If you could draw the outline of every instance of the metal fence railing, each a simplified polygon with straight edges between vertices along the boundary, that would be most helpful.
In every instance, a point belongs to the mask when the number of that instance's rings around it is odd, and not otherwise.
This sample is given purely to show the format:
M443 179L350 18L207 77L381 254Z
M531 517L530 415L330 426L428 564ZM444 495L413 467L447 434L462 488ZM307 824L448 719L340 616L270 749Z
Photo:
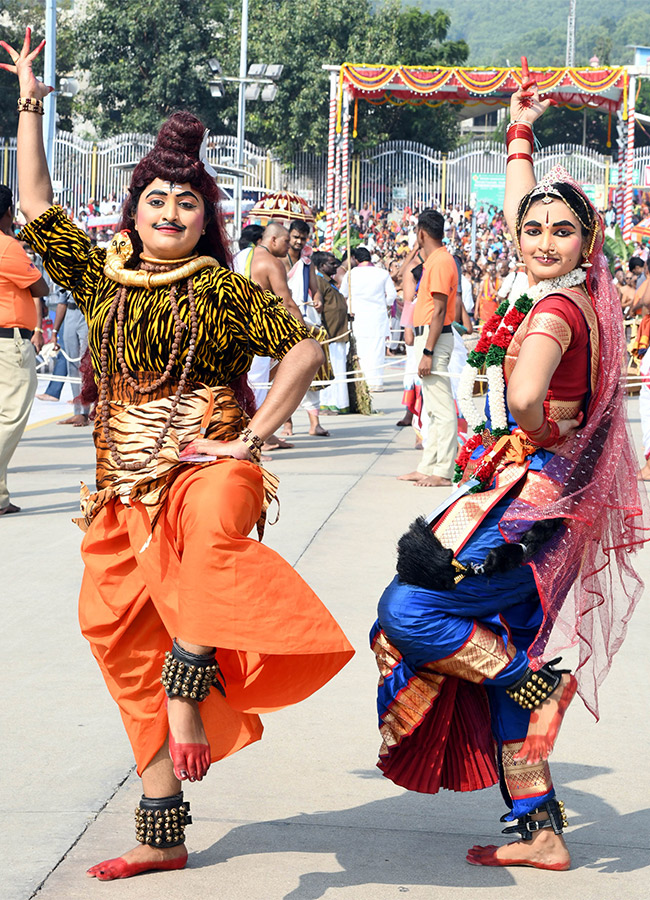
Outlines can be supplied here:
M448 203L465 203L471 198L473 173L500 174L505 173L506 153L503 144L490 141L474 141L446 155L423 144L410 141L389 141L352 156L350 201L358 208L364 203L375 205L422 207L444 199ZM53 179L58 201L76 210L91 199L122 199L134 165L153 145L154 137L146 134L123 134L99 141L87 141L65 132L56 135ZM326 206L327 154L298 152L289 164L282 165L271 151L246 142L244 149L244 166L249 172L243 182L247 197L282 188L297 192L318 209ZM611 159L588 147L566 144L545 147L534 155L538 177L555 164L562 164L579 182L603 185L606 180L613 184ZM211 136L208 145L208 160L216 168L236 165L236 139L231 136ZM0 139L0 169L2 180L17 193L15 138ZM635 152L636 180L645 185L645 168L650 166L650 147L644 147ZM234 186L233 177L220 170L219 181L228 194Z

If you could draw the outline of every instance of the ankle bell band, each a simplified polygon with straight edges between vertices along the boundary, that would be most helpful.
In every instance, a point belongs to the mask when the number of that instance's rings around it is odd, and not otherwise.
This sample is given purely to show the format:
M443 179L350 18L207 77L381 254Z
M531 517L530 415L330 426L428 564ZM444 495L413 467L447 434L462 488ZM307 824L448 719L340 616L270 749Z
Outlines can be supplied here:
M532 709L542 704L553 692L561 682L561 676L570 670L557 670L552 667L562 660L558 658L546 664L535 673L529 667L517 682L506 689L507 694L521 706L525 709Z
M545 802L531 812L518 819L516 824L509 826L502 830L502 834L519 834L523 840L532 840L532 833L547 828L552 828L555 834L561 835L568 824L564 803L554 798ZM546 813L547 819L533 820L532 815Z
M214 653L206 656L199 656L182 649L174 639L172 651L165 654L165 662L162 669L161 682L168 697L174 697L179 696L201 702L207 698L213 685L225 696L224 679L215 657Z
M141 843L163 848L169 848L185 843L185 827L193 822L189 814L190 804L183 801L183 792L179 794L161 798L148 798L143 794L139 806L135 808L136 834L136 839Z

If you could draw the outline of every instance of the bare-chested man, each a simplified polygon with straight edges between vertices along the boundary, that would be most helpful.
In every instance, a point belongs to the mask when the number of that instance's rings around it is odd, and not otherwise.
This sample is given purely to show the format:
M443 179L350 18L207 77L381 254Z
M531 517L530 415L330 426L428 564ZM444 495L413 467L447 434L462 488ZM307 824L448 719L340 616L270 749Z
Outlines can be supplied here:
M252 249L252 263L250 269L250 278L262 287L280 297L288 311L300 321L304 322L303 316L294 300L287 281L287 271L283 261L286 257L289 247L289 233L282 223L272 222L266 226L261 242Z
M239 271L265 289L279 297L289 312L300 321L305 322L289 290L283 259L287 253L289 242L289 233L281 223L273 222L267 225L260 240L248 249L248 256L244 257L245 251L240 252ZM255 395L257 407L261 405L268 392L268 388L260 385L269 385L271 358L255 356L248 374L249 382ZM264 444L263 449L267 451L292 448L293 445L273 434Z

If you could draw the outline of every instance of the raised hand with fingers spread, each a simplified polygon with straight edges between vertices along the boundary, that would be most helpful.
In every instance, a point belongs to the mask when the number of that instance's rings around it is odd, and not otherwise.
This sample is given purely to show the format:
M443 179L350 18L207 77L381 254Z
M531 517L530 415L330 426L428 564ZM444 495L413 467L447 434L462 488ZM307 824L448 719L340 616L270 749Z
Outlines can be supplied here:
M45 45L45 40L41 41L35 49L31 50L31 28L27 27L22 48L20 52L5 41L0 40L0 46L8 53L12 64L0 63L0 68L17 75L19 81L21 98L30 98L42 100L55 88L46 85L35 76L33 70L33 62L41 52Z
M42 119L44 99L54 88L38 80L33 72L33 64L45 45L45 40L41 41L35 49L31 50L31 29L27 27L22 48L20 52L3 40L0 45L10 57L12 63L0 63L0 68L18 76L20 95L18 105L19 112L17 162L21 211L29 223L52 205L53 194L43 141Z

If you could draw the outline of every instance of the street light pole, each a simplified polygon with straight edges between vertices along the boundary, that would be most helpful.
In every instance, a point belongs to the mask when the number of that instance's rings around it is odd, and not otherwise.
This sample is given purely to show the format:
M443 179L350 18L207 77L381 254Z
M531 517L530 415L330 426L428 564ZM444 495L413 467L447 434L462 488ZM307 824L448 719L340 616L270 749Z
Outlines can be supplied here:
M51 175L53 175L56 118L56 0L46 0L46 12L45 27L46 41L44 57L44 83L55 88L55 90L45 99L44 126L44 138L46 158Z
M245 100L247 65L248 19L248 0L242 0L241 34L240 53L238 108L237 137L237 166L240 170L243 166L244 156L245 112ZM234 205L234 238L239 235L241 227L243 188L243 180L241 176L236 178Z

